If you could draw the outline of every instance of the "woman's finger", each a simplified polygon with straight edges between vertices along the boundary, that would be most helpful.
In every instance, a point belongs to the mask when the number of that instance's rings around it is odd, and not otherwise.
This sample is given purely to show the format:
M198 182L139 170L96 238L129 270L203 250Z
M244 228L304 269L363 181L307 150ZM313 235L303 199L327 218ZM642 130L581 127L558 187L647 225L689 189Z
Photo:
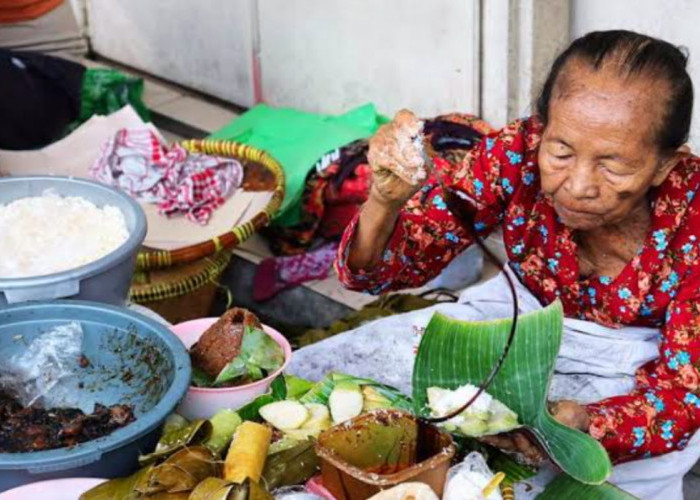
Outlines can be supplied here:
M514 451L516 448L512 438L507 435L504 434L500 435L485 436L480 438L480 441L484 442L484 443L496 448L507 451Z
M544 457L538 446L532 442L528 435L520 432L516 432L513 437L513 440L516 447L527 459L533 463L538 464L544 460Z

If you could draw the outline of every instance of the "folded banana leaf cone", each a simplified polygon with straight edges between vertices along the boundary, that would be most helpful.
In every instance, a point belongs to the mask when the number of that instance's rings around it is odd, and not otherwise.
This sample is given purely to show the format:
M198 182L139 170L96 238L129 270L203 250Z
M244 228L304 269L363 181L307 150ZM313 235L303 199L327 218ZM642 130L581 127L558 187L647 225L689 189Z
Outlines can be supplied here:
M558 301L545 308L519 317L513 343L503 365L488 389L488 393L517 414L520 424L533 436L555 465L574 479L582 483L596 485L603 483L611 473L612 467L608 455L600 443L587 434L560 424L550 414L547 407L547 396L563 334L563 308ZM416 412L420 415L429 416L428 389L435 387L454 390L467 384L479 385L487 376L503 351L510 330L511 319L488 321L459 321L438 313L433 316L421 340L413 371L413 401Z

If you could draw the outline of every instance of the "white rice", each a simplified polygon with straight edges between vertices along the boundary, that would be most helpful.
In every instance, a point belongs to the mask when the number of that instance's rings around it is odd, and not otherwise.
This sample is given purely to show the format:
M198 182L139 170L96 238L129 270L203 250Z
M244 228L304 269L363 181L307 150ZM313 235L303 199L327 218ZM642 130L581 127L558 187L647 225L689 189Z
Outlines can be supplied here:
M42 196L24 198L0 206L0 278L16 278L46 275L75 268L97 260L116 249L128 239L129 234L124 216L120 210L113 206L100 207L81 197L63 197L46 191Z

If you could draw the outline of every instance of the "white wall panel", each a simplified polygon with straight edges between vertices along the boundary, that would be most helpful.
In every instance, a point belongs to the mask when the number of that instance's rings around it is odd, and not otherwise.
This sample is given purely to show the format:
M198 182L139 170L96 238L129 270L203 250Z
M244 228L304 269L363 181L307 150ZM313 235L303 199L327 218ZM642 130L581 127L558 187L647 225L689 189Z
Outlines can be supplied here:
M405 106L425 115L455 110L479 112L479 0L259 0L260 37L263 99L273 105L290 106L312 111L338 112L369 101L374 101L382 112L391 113Z
M652 0L575 0L573 4L572 31L573 38L591 31L613 29L629 29L664 39L674 44L686 46L690 53L689 68L695 91L694 115L691 142L697 152L700 147L700 97L698 91L700 80L700 38L698 34L698 20L700 20L700 3L696 0L674 0L670 1Z
M93 47L100 54L121 63L244 106L254 103L252 29L255 23L252 0L89 0L89 30Z

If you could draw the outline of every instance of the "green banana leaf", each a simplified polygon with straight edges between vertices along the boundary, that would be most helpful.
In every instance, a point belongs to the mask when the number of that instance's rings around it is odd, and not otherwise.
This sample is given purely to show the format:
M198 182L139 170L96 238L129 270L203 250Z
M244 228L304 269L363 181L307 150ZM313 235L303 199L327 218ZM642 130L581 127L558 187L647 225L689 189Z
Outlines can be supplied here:
M304 396L300 398L300 402L305 403L314 403L327 405L331 393L337 384L342 381L353 380L355 377L348 375L337 373L329 373L311 388Z
M265 394L259 396L249 403L237 410L238 414L243 421L259 421L261 418L259 414L259 409L268 404L277 401L284 400L287 395L287 387L284 375L279 375L272 383L269 391Z
M301 441L296 445L290 448L268 456L264 468L262 475L265 485L271 490L286 486L302 484L318 473L320 466L319 460L314 450L314 442L310 441Z
M556 358L560 347L563 329L563 310L558 301L548 307L526 315L520 316L513 344L506 360L487 391L518 414L520 422L531 431L555 464L575 479L585 484L601 484L609 477L612 467L607 453L599 443L587 434L567 427L557 422L547 410L547 396ZM438 313L433 316L421 340L413 372L413 398L416 412L421 415L430 414L427 405L427 389L434 386L453 389L468 383L479 385L489 373L503 350L510 330L511 319L475 322L459 321Z
M232 410L228 409L221 409L209 419L212 429L211 436L201 443L218 455L224 452L228 447L238 427L243 421L238 414Z
M139 457L139 465L144 466L166 458L178 451L188 446L197 445L210 439L213 429L211 422L207 420L195 420L183 426L177 425L171 425L167 431L160 438L153 452Z
M561 474L548 484L544 492L537 496L537 500L559 500L563 499L572 500L638 500L637 498L629 494L609 483L605 483L601 485L588 485L582 484L565 474Z
M200 483L192 492L188 500L275 500L268 491L266 487L248 479L241 483L234 483L215 477L209 477Z
M312 382L295 376L289 375L285 375L287 394L286 398L289 399L297 400L302 397L310 390L316 385Z
M148 496L160 493L173 493L190 492L202 481L208 477L217 476L221 474L221 465L218 461L218 457L209 449L203 446L193 446L181 449L169 457L162 463L151 468L146 476L139 480L135 486L135 490Z
M343 382L351 382L361 386L369 386L377 389L377 392L386 399L388 407L410 411L414 410L410 399L394 388L377 382L371 379L360 378L345 374L339 373L330 373L321 380L302 397L299 401L306 404L311 403L315 403L327 405L331 393L338 383Z
M140 469L130 476L111 480L100 484L84 493L79 498L79 500L138 500L144 496L135 490L136 485L144 481L148 477L153 467L152 465Z
M512 486L516 483L532 477L536 475L537 471L531 467L518 463L511 457L500 451L495 451L489 458L487 462L492 471L503 472L506 476L501 484L503 486Z

